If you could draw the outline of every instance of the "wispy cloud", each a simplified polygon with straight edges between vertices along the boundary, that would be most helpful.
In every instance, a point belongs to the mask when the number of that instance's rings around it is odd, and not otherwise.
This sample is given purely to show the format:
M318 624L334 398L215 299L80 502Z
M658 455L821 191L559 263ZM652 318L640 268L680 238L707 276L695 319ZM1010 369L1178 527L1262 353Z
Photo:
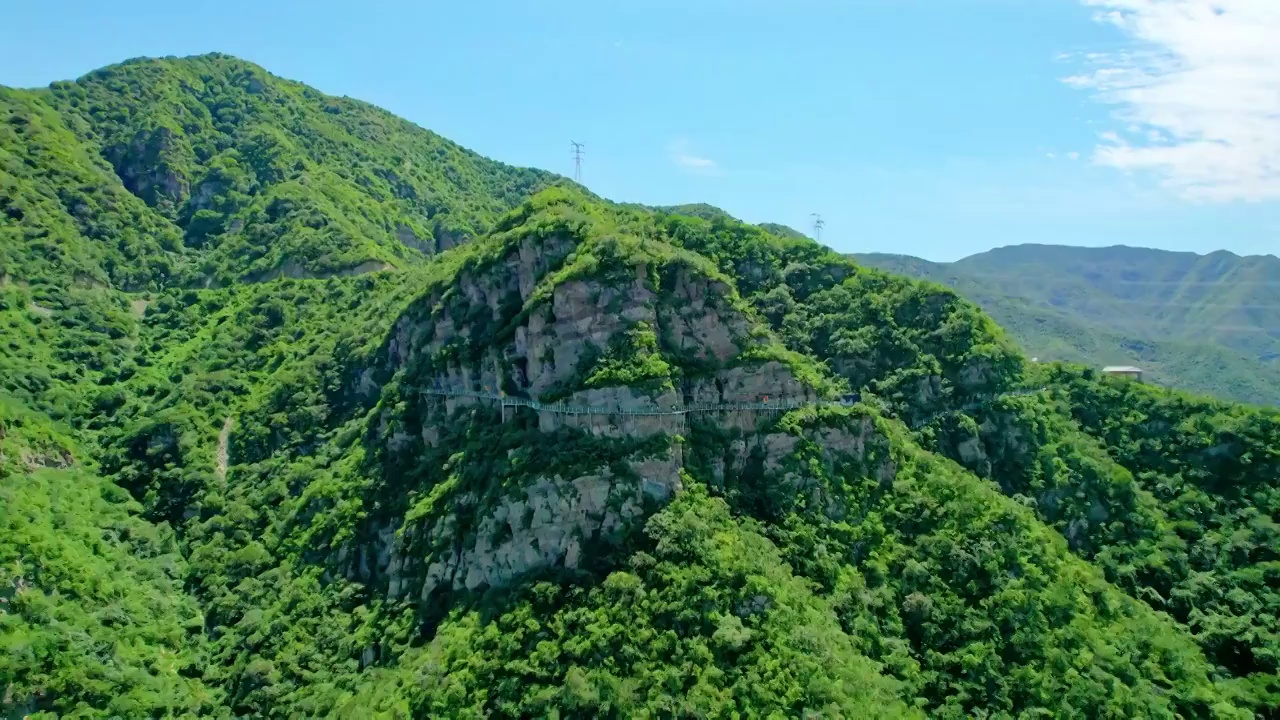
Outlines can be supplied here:
M1096 19L1118 27L1134 41L1127 51L1083 55L1088 70L1065 80L1071 86L1094 91L1099 100L1116 106L1115 117L1125 133L1105 132L1093 156L1094 163L1121 169L1153 171L1162 176L1165 184L1189 199L1205 201L1251 201L1280 200L1280 0L1080 0L1097 9Z
M720 175L721 171L719 164L714 160L696 153L687 139L680 138L671 142L668 147L668 153L672 162L687 172L703 175Z

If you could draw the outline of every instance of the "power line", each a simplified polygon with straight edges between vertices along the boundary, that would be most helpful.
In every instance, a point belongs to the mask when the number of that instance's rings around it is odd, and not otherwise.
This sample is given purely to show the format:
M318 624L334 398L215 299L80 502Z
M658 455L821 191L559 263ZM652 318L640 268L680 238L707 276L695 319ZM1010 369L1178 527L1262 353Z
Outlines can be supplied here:
M1107 298L1104 302L1120 303L1145 307L1195 308L1208 309L1251 310L1273 310L1280 309L1280 304L1242 304L1220 303L1172 302L1133 300L1118 298Z
M1140 285L1188 285L1207 286L1224 285L1239 286L1243 285L1247 286L1280 287L1280 281L1272 280L1237 280L1229 278L1224 278L1220 280L1129 280L1121 278L1101 278L1100 282Z
M1073 302L1074 307L1090 307L1096 304L1121 304L1157 308L1186 308L1240 310L1280 310L1280 303L1240 303L1202 302L1172 299L1168 301L1122 298L1111 295L1102 295ZM1026 282L1033 281L1042 286L1045 282L1017 274L975 273L963 273L916 274L895 268L889 268L863 261L859 263L866 267L905 276L946 284L961 292L959 284L971 280L1005 280ZM1152 280L1126 280L1110 279L1109 284L1123 285L1229 285L1233 287L1244 285L1254 285L1264 287L1280 286L1280 281L1234 281L1225 279L1219 282L1204 281ZM994 299L1025 301L1029 299L1015 293L1017 288L1011 290L994 284L985 290ZM1063 309L1061 306L1045 303L1038 306L1053 309ZM1096 292L1100 290L1098 286L1086 280L1089 285L1086 289ZM1075 287L1069 285L1062 289L1071 290ZM853 255L853 260L858 261L858 255Z
M571 145L573 150L574 166L574 181L581 184L582 180L582 164L583 152L585 145L579 142L571 141Z
M1137 300L1111 297L1106 297L1095 300L1090 299L1071 302L1072 308L1095 308L1112 304L1116 304L1155 308L1184 308L1257 311L1262 310L1280 310L1280 304L1245 304L1173 301L1166 302L1160 301ZM1026 302L1030 299L1022 296L1006 294L995 296L1000 299L1013 300ZM1061 310L1065 307L1045 302L1038 306Z
M814 231L814 240L820 242L822 229L826 224L819 213L812 213L811 215L814 219L813 225Z
M1107 277L1092 279L1082 277L1069 279L1087 283L1092 287L1102 284L1166 286L1209 286L1228 285L1234 287L1241 286L1280 287L1280 280L1239 280L1224 278L1220 280L1134 279ZM1027 276L1013 273L985 273L958 271L947 268L946 264L938 263L943 266L943 272L949 272L948 277L961 278L985 279L1028 280ZM853 258L858 261L858 255L854 253Z

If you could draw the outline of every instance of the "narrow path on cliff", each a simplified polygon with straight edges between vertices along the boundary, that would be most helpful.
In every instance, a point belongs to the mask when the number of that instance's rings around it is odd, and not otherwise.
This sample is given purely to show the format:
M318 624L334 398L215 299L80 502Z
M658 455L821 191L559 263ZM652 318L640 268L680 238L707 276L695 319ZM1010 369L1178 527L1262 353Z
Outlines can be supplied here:
M815 401L788 399L769 399L753 402L674 404L667 408L657 407L623 408L617 405L576 405L560 402L548 403L497 393L441 389L437 387L424 391L427 395L494 401L504 409L508 407L526 407L536 411L570 415L641 416L677 416L701 413L728 412L783 412L808 407L850 407L861 400L861 394L846 395L837 400ZM1004 398L1026 396L1042 392L1049 388L1034 388L986 396L960 407L942 411L916 421L911 427L916 429L950 413L973 410Z

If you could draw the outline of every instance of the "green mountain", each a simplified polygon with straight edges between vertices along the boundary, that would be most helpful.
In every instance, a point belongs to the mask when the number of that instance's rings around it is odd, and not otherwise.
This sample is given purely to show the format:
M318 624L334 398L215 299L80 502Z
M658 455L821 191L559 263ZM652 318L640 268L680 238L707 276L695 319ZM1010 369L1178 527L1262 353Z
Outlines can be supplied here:
M989 312L1032 357L1093 365L1137 365L1148 371L1156 382L1241 402L1280 405L1280 302L1275 302L1280 285L1280 259L1272 256L1241 257L1225 252L1201 255L1124 247L1094 248L1025 245L997 249L944 265L906 256L873 254L856 256L856 260L881 269L948 285Z
M196 58L133 61L94 72L74 83L56 83L44 91L4 91L6 177L12 177L0 197L10 217L23 229L49 228L43 242L66 248L73 261L85 262L84 279L137 289L157 276L203 286L280 275L303 277L409 265L490 228L496 218L552 179L549 174L494 163L374 107L350 99L328 97L302 85L272 77L260 68L223 55ZM113 257L104 257L102 245L115 245ZM119 228L112 224L118 214L130 221ZM65 186L62 198L49 195ZM5 266L17 261L6 252Z
M1100 377L1087 367L1030 364L988 316L950 290L864 267L799 235L686 212L610 204L554 177L492 163L365 105L327 97L226 56L132 61L47 90L3 90L0 118L0 384L0 706L7 717L1012 717L1268 717L1280 710L1280 413Z

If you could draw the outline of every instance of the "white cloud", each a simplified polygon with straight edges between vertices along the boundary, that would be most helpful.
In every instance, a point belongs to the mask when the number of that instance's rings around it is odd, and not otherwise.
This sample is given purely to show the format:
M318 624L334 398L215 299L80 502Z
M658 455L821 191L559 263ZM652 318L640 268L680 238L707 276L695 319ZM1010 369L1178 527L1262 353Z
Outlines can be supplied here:
M1094 91L1101 101L1115 105L1118 124L1130 127L1127 138L1106 132L1094 154L1094 162L1119 169L1153 171L1162 176L1165 184L1189 199L1209 201L1249 201L1280 200L1280 0L1080 0L1098 9L1097 20L1115 25L1133 40L1132 48L1118 53L1088 53L1083 59L1090 70L1064 80L1071 86Z
M679 167L689 172L704 175L720 175L720 168L718 162L694 152L689 142L685 139L676 139L669 144L668 153L671 160Z
M1073 151L1068 153L1067 154L1067 158L1073 161L1079 160L1082 155L1078 152Z

